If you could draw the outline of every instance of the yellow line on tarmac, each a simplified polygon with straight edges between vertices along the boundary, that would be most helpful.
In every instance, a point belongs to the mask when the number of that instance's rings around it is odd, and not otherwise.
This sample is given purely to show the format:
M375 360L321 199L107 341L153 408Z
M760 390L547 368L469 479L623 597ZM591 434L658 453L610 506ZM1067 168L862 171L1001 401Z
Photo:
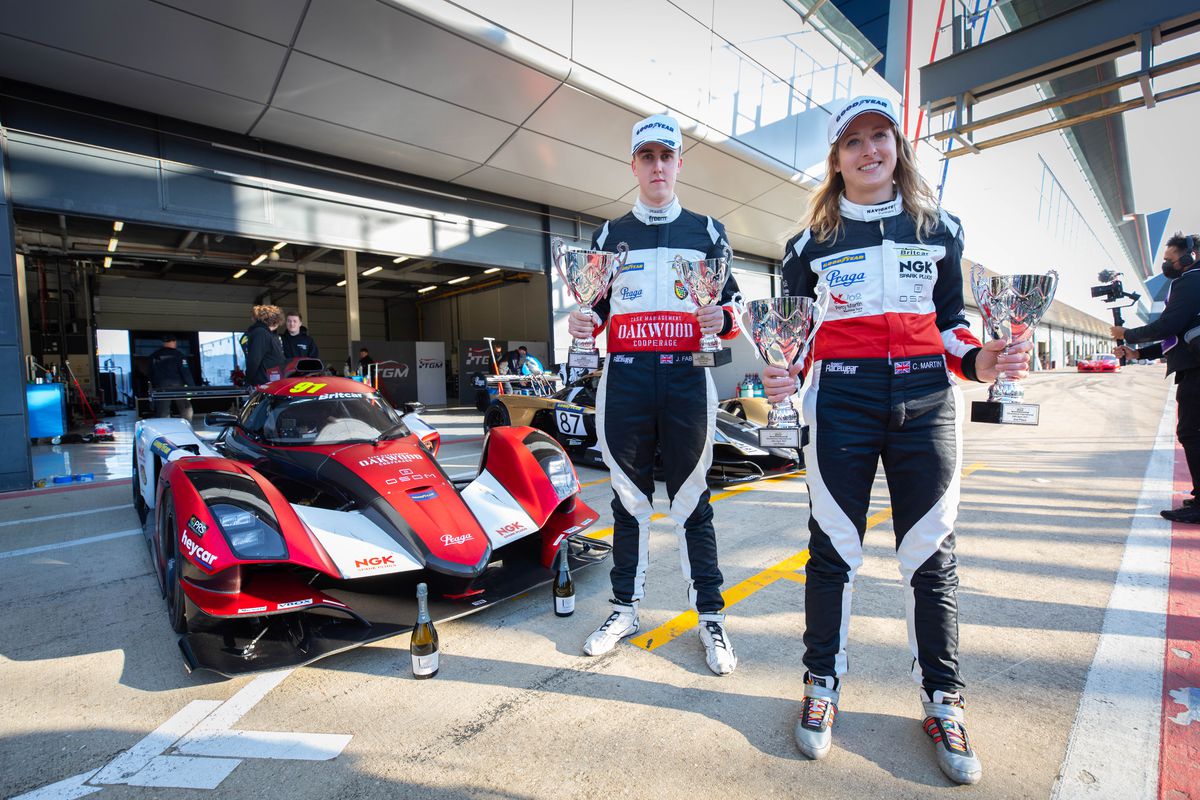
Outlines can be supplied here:
M580 484L580 488L586 488L604 483L609 481L611 477L606 477L586 483Z
M804 583L804 576L799 572L809 559L809 550L805 549L739 583L722 593L726 609L781 579ZM699 622L696 611L687 611L655 629L628 640L633 644L652 651L695 628ZM889 506L870 516L865 524L868 530L892 518L892 510ZM975 463L963 469L962 476L965 477L984 467L983 463ZM713 497L713 501L731 495L732 491Z
M726 491L710 496L710 503L714 503L732 496L738 493L748 491L767 483L787 480L805 475L805 470L799 472L774 478L769 478L759 481L736 486ZM611 526L586 533L586 538L601 539L610 536L614 530ZM651 515L650 522L654 522L669 517L664 512Z

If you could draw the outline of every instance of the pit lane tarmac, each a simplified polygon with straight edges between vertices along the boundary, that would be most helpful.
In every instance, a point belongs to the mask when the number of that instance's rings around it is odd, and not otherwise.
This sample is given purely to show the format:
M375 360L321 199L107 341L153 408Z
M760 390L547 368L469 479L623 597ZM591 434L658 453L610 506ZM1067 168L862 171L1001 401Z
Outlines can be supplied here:
M885 484L877 482L850 629L850 665L830 758L809 763L794 748L791 731L800 695L807 498L802 477L713 491L736 672L723 679L708 673L687 607L674 532L665 518L654 522L642 634L599 659L582 656L580 643L607 614L608 582L604 567L579 573L575 616L557 619L545 591L440 626L444 665L434 681L412 680L405 637L371 645L297 670L229 680L185 674L125 486L105 486L0 501L0 796L131 798L257 798L268 792L296 798L791 797L934 797L962 791L941 776L919 722ZM1038 374L1027 382L1027 398L1043 405L1038 428L966 424L959 537L961 650L970 732L984 762L983 782L969 790L975 797L1171 797L1200 785L1194 754L1200 746L1200 652L1194 623L1200 604L1200 542L1188 526L1170 526L1156 516L1169 502L1176 471L1171 392L1159 366L1108 375ZM439 459L451 474L476 468L481 434L480 415L433 414L446 440ZM584 499L602 514L595 535L612 526L605 472L580 468ZM966 401L982 398L983 386L965 390Z

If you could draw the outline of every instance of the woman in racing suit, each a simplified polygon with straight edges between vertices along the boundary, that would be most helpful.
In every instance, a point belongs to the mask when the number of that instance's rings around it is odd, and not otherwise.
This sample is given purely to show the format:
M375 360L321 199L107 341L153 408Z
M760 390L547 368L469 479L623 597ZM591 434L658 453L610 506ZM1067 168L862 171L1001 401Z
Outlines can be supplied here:
M960 494L962 399L953 377L992 381L999 369L1023 378L1031 344L996 341L981 347L964 316L961 265L963 238L959 220L942 210L916 170L913 148L898 132L895 112L887 99L860 96L847 103L829 122L827 176L811 201L805 230L787 243L783 264L783 294L815 297L818 283L829 289L829 309L814 341L809 386L802 403L810 437L804 451L810 500L810 558L806 567L805 694L795 732L798 748L811 759L828 754L842 677L847 667L846 646L853 581L860 564L872 484L881 457L891 497L897 553L904 582L913 678L920 685L927 733L934 741L940 768L957 783L975 783L982 771L963 727L962 681L958 667L957 579L953 529ZM767 367L762 376L769 401L778 402L793 394L801 364L789 371Z

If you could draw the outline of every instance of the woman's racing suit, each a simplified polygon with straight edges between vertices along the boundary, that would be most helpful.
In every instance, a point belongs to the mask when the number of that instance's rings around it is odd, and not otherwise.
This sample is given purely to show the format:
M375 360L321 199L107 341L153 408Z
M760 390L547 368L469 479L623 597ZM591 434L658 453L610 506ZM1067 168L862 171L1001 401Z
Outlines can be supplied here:
M934 231L920 238L900 199L868 207L841 200L842 229L830 242L818 242L807 230L787 243L783 265L783 293L813 297L818 282L827 285L831 306L815 338L809 384L803 404L810 437L804 451L811 507L806 589L805 665L812 675L841 677L847 669L846 647L853 579L863 559L862 545L872 484L881 457L892 501L896 547L907 596L906 607L914 679L928 690L956 691L963 687L958 668L957 580L953 530L960 489L962 400L951 373L974 381L979 341L971 334L964 313L961 263L963 240L959 220L942 211Z

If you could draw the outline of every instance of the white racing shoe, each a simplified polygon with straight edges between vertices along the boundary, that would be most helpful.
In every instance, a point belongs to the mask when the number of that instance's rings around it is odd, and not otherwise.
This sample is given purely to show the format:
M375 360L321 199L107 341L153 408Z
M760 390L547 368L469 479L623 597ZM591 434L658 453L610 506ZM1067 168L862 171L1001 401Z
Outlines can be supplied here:
M816 676L806 671L804 693L799 717L795 725L794 734L797 746L803 755L813 760L820 760L827 756L831 748L831 728L837 712L837 706L840 699L840 681L833 677Z
M725 630L725 615L721 613L700 613L698 635L705 648L707 665L714 674L721 676L731 674L737 666L737 656Z
M965 717L965 706L960 692L949 693L935 690L931 696L922 688L921 697L925 715L923 728L933 741L938 765L942 772L953 781L960 784L977 784L982 776L981 762L972 747L963 724Z
M597 656L611 651L620 640L636 634L639 630L638 609L637 603L627 604L612 599L612 612L604 623L588 637L583 646L584 653L590 656Z

